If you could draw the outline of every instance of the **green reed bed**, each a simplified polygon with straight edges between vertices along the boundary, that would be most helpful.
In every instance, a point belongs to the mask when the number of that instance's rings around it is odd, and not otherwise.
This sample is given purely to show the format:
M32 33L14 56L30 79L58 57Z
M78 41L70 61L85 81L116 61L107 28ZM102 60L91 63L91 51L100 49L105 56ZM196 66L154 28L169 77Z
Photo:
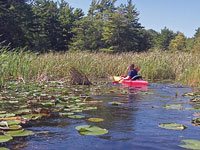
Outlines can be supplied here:
M183 52L176 52L172 53L164 52L155 52L133 53L127 53L115 54L101 53L79 52L51 53L36 55L32 53L22 52L8 52L4 50L1 52L0 59L0 63L1 67L0 72L1 85L3 85L7 80L23 78L25 80L31 81L32 80L36 81L51 80L70 80L70 68L74 67L77 69L82 71L89 79L113 76L114 75L126 75L128 71L128 65L133 63L140 69L139 74L141 74L145 80L166 79L173 79L185 84L193 86L199 86L200 78L200 54L195 54Z
M30 69L30 64L32 61L33 54L29 54L27 51L27 53L14 51L7 51L7 47L3 47L5 48L1 49L0 56L0 85L6 84L5 83L5 82L11 79L13 79L26 78L28 73L29 73Z

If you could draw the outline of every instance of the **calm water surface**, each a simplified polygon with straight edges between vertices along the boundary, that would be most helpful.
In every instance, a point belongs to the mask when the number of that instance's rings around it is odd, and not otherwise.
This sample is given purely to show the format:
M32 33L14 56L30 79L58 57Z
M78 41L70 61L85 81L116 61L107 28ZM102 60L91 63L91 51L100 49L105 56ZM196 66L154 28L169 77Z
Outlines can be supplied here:
M182 94L188 92L192 92L192 88L166 84L158 84L154 83L149 85L147 90L143 91L135 91L129 88L129 92L124 94L107 92L107 94L94 95L92 99L102 101L104 102L97 104L98 109L96 110L86 111L80 114L84 115L87 117L96 117L105 119L103 122L95 123L82 119L54 118L44 120L34 123L32 127L26 128L33 131L37 134L36 135L29 137L18 139L13 144L13 149L28 150L103 150L152 150L169 150L174 149L178 150L183 148L177 146L184 143L179 142L184 139L193 139L200 140L200 128L191 124L191 120L194 118L193 113L197 111L185 110L169 110L162 108L168 104L180 103L185 104L186 102L188 106L192 107L192 104L189 104L189 97L183 97ZM110 133L100 136L96 136L80 135L74 127L85 124L94 125L107 129ZM163 129L158 127L158 123L178 123L183 124L189 128L182 131L170 130ZM112 101L118 101L124 103L122 106L114 106L107 103ZM112 89L121 88L118 86L107 86ZM178 96L176 98L176 92L178 92Z

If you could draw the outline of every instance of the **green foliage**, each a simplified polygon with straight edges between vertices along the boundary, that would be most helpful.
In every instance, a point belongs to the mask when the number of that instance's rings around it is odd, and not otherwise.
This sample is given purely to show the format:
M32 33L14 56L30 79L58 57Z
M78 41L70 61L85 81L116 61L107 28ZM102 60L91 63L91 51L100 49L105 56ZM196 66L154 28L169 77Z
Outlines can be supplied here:
M154 40L155 42L155 43L154 47L157 48L161 49L162 50L168 50L169 48L169 47L171 40L175 38L176 34L172 31L168 29L166 27L160 31L162 32L156 36Z
M178 33L178 35L172 40L171 41L169 47L170 50L176 51L183 50L181 51L185 50L186 46L186 39L183 33Z
M0 44L0 86L4 85L6 82L6 80L14 79L19 78L27 79L28 73L27 71L29 70L31 60L30 55L30 53L28 52L23 52L23 50L12 49L8 46L1 46ZM33 53L31 56L34 56Z
M200 62L199 64L200 55L196 53L192 53L180 51L170 53L162 51L147 52L141 53L130 53L112 54L102 53L76 52L56 53L52 53L37 55L27 52L12 50L8 47L3 46L5 47L1 47L0 60L0 86L6 85L7 81L13 80L18 80L22 82L31 81L61 80L70 80L70 71L71 66L75 66L79 70L80 70L86 75L90 78L91 77L104 77L118 75L126 75L128 72L127 65L130 64L130 60L134 60L135 65L140 69L139 74L141 74L144 79L174 79L183 83L187 85L194 86L199 86L200 80L200 68L199 70ZM11 102L14 103L15 101Z
M103 135L108 133L108 130L100 128L101 127L86 125L83 125L75 127L76 131L77 129L81 135L94 135L92 136L97 135Z
M150 32L144 29L140 29L138 33L139 37L138 35L138 50L136 51L146 51L153 47L152 36Z
M187 39L186 40L186 51L194 52L194 45L195 39L193 38L189 38Z
M157 43L159 43L157 41L159 34L159 33L152 29L148 29L150 30L145 30L147 35L149 35L147 37L149 41L148 44L149 42L149 47L150 49L153 48L155 52L156 48L158 48L159 47Z
M109 15L109 13L108 16L109 16L108 21L104 22L103 29L103 34L102 32L103 37L102 39L108 47L106 48L112 47L116 50L122 50L122 51L127 47L122 46L125 44L123 42L125 41L129 42L126 39L123 41L124 35L126 34L127 28L126 24L123 22L125 22L125 18L123 17L122 16L120 12L115 12ZM128 43L127 45L129 45Z
M194 37L188 39L181 33L176 34L172 31L166 28L162 29L160 34L153 30L145 30L139 22L139 14L132 0L128 0L126 4L121 4L120 6L116 6L116 0L93 0L87 15L85 17L82 9L75 9L68 4L65 0L5 0L0 2L0 42L4 41L3 45L8 45L12 48L16 48L44 53L52 51L80 50L115 52L130 52L128 51L139 52L146 51L150 49L169 50L184 50L194 52L200 52L200 28L197 29Z
M185 125L174 123L160 123L158 126L161 128L172 130L183 130L187 128Z
M195 52L199 52L200 50L200 29L199 27L196 31L195 35L194 36L194 50Z
M196 38L200 37L200 28L199 28L195 30L197 31L196 32L194 36Z
M187 139L188 140L184 140L180 141L182 142L186 145L179 145L179 146L184 148L187 149L199 150L200 148L200 141L199 140L195 140Z
M30 43L31 38L29 37L33 34L26 28L30 28L28 27L31 26L31 22L32 16L31 18L32 13L30 5L27 4L25 0L15 1L17 0L3 0L5 1L0 1L0 41L6 41L6 45L10 43L11 43L10 46L15 47L25 47L25 46L30 44Z
M136 10L134 5L132 4L132 0L129 0L127 5L120 5L119 7L115 7L116 0L105 0L97 1L93 0L87 16L77 22L76 23L76 28L73 30L76 34L71 45L71 49L86 50L99 50L116 52L127 51L139 51L148 49L150 46L148 35L142 28L138 20L138 14Z
M101 39L102 37L102 28L103 24L102 20L98 19L96 19L89 17L85 17L82 19L77 21L75 25L76 25L76 29L75 27L73 31L75 34L76 35L72 38L73 42L71 44L71 49L74 50L97 50L102 47L103 43Z
M194 50L195 52L199 52L200 50L200 37L196 37L198 38L195 38L194 43Z
M24 0L17 1L11 0L0 1L0 41L6 41L5 43L6 45L10 43L10 46L14 48L19 47L41 52L46 52L52 49L57 51L62 50L67 50L70 42L73 35L72 30L74 23L74 21L79 20L83 15L82 10L78 9L74 10L74 8L70 7L64 0L56 2L52 0L34 0L28 3Z
M69 4L62 0L61 2L55 2L51 0L44 0L46 1L40 0L36 0L34 4L33 3L33 8L35 19L35 24L37 24L37 28L35 30L35 40L36 49L40 49L40 51L46 51L52 49L57 51L62 50L67 50L71 39L73 34L72 35L71 29L72 31L74 21L78 19L83 15L82 11L78 9L73 12L73 8L69 6Z

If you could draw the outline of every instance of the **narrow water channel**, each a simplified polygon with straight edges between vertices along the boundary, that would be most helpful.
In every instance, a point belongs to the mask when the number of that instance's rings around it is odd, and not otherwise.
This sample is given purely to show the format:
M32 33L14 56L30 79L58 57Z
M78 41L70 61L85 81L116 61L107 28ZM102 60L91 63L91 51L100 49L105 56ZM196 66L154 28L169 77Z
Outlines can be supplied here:
M27 127L27 129L36 132L34 136L16 139L13 143L13 149L28 150L123 150L133 150L131 149L140 150L178 150L185 149L178 146L182 144L180 140L187 139L191 139L200 140L200 128L194 126L191 122L193 117L194 110L173 110L165 109L164 106L171 104L183 104L189 107L193 107L193 104L189 103L189 97L183 97L182 94L185 93L192 92L192 88L174 85L153 83L155 84L150 84L146 90L123 89L122 87L109 85L108 87L109 91L102 94L93 95L93 100L98 101L103 101L100 103L96 103L93 105L97 106L97 110L91 110L80 113L88 118L91 117L103 118L105 121L96 123L87 121L86 119L81 119L57 118L50 118L36 122L31 127ZM107 134L99 136L80 135L75 128L77 126L86 124L93 125L109 130ZM184 130L169 130L158 127L159 123L180 123L188 127ZM123 91L128 91L123 93L109 92L118 88L122 88ZM124 103L121 105L111 105L108 103L114 101Z

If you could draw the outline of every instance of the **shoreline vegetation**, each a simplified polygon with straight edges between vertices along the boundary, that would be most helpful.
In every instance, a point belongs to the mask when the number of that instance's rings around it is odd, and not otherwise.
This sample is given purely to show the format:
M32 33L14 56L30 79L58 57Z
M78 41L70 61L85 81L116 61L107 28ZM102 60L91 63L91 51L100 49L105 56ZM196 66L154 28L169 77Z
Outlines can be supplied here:
M126 75L128 72L128 66L133 63L139 68L139 72L143 77L143 79L151 82L169 80L188 86L200 88L200 27L196 29L196 32L192 38L188 38L182 33L178 31L176 33L166 27L159 32L152 29L146 30L139 21L139 14L132 0L128 0L126 4L115 5L117 0L92 0L89 10L86 16L81 8L72 8L69 3L64 0L5 0L0 3L0 105L1 109L0 114L0 127L2 132L0 136L0 144L11 140L15 137L37 134L23 128L30 125L32 121L46 117L67 117L73 119L79 119L84 118L96 121L103 118L89 118L78 113L84 111L97 109L96 103L101 103L101 101L93 101L90 95L94 92L99 92L99 86L92 88L84 86L72 85L76 84L95 85L100 85L102 80L108 82L113 82L112 76ZM89 132L90 135L96 135L92 131L97 131L97 134L106 134L108 131L95 126L92 127L87 125L75 127L78 130L82 129ZM188 93L184 96L196 96L200 93ZM200 101L195 97L191 101L197 103ZM198 119L193 121L195 125L199 123ZM171 108L183 108L179 105ZM123 92L119 88L116 93ZM110 105L120 105L115 102ZM200 108L194 108L195 111Z
M28 52L6 51L1 51L0 60L1 69L0 74L0 85L3 86L9 81L13 80L17 80L25 82L36 81L40 82L47 81L54 81L59 80L66 81L70 82L70 68L73 67L84 74L90 81L95 81L101 78L105 78L111 81L111 77L115 75L126 75L128 70L128 64L133 63L140 69L139 74L141 74L145 80L153 81L158 80L166 80L170 79L178 82L182 84L194 87L199 87L200 79L200 55L195 53L181 52L174 52L158 51L150 52L134 53L130 52L122 53L111 53L99 52L95 53L84 51L78 52L52 52L38 55L34 53Z
M73 8L67 1L49 0L23 0L19 1L11 0L0 3L0 82L0 86L4 85L9 81L13 80L28 81L44 81L61 80L70 82L70 77L73 73L69 72L72 68L83 73L86 79L92 80L111 77L114 75L126 75L128 70L128 65L134 63L140 70L139 74L141 74L145 80L153 81L158 80L172 79L186 85L198 87L200 79L199 59L200 43L200 27L196 29L194 36L189 38L179 31L174 32L166 27L159 32L152 29L146 29L139 21L139 13L132 0L128 0L127 3L117 6L116 0L92 0L90 7L86 16L81 8Z

